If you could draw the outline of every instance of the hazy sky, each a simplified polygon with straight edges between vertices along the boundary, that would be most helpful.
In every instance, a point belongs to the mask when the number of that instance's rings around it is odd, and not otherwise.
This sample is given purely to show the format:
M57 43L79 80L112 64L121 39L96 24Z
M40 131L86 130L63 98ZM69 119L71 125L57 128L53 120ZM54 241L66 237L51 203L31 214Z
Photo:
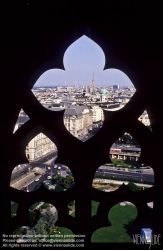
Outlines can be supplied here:
M74 86L76 81L79 86L83 85L84 86L90 86L92 81L93 71L94 71L95 84L98 86L109 86L114 85L129 86L133 86L133 85L129 78L122 71L115 69L111 69L103 70L105 65L105 56L103 51L100 46L86 36L83 36L75 42L70 45L65 52L63 60L65 70L57 69L50 69L40 76L34 86L59 86L57 85L64 86Z

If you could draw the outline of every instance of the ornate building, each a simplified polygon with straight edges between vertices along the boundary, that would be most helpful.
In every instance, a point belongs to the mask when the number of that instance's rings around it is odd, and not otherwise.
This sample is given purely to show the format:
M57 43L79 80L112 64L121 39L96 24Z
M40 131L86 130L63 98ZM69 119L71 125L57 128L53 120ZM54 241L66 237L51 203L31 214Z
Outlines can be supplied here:
M104 116L102 108L97 105L95 105L91 107L92 113L93 125L94 127L98 127L99 124L104 120Z
M90 92L93 96L95 93L95 82L94 77L94 73L93 71L93 76L91 85L90 90Z
M90 129L91 131L93 122L92 117L92 111L85 106L71 106L65 110L64 118L64 122L65 126L70 133L76 137L79 137L87 134ZM37 160L38 159L53 151L56 151L57 149L55 145L47 136L42 133L40 133L32 139L28 144L26 148L26 155L29 161ZM21 110L19 117L15 126L14 133L15 133L17 129L21 127L25 122L29 120L29 117ZM64 108L52 108L52 110L61 110Z
M108 91L105 89L101 89L100 94L101 103L102 102L107 102L108 98Z
M40 133L32 139L28 144L26 148L26 155L29 160L30 161L38 159L47 154L53 151L56 151L57 149L54 143L46 136L42 133Z
M29 161L31 161L36 160L49 153L57 149L55 145L47 136L42 133L40 133L32 139L28 144L26 147L26 155ZM25 113L22 109L20 113L14 129L14 134L16 131L16 130L20 128L23 124L29 120L29 118Z
M91 110L87 109L89 108L85 106L71 106L65 110L64 117L64 122L65 126L70 133L76 137L79 137L88 133L88 130L91 130L93 121L92 118L92 114Z

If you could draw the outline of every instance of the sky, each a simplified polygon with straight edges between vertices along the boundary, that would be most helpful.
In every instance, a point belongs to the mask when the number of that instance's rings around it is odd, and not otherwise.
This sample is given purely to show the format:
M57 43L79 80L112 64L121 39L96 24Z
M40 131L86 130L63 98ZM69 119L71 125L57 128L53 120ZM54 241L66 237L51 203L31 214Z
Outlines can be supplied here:
M95 86L104 87L115 85L126 86L134 86L128 77L128 76L121 71L116 69L109 69L103 70L105 65L105 56L103 51L101 47L91 39L84 35L69 46L65 52L63 59L64 66L65 70L58 69L54 68L55 69L50 69L42 74L36 82L34 87L55 86L75 86L76 81L78 86L90 86L92 81L93 73L94 71Z

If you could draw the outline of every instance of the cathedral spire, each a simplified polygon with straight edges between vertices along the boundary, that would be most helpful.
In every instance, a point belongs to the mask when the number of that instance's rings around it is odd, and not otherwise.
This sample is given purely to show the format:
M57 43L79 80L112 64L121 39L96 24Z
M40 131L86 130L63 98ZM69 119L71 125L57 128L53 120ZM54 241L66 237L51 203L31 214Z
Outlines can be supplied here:
M92 84L91 88L92 86L92 94L95 94L95 85L94 74L94 70L93 73Z

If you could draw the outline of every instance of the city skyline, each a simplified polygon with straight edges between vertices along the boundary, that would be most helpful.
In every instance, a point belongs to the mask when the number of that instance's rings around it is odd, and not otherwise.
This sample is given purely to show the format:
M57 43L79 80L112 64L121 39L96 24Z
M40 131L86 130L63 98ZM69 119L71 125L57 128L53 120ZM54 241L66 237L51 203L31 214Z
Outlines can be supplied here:
M117 85L121 86L125 86L134 87L133 83L131 81L127 75L121 71L117 69L109 69L103 70L105 66L105 56L103 51L101 47L96 43L92 40L85 36L83 36L77 40L69 46L65 52L63 59L63 63L66 70L60 69L50 69L42 74L38 79L34 85L34 87L43 87L66 86L75 86L75 81L77 86L90 86L92 82L93 73L94 71L95 85L97 87Z

